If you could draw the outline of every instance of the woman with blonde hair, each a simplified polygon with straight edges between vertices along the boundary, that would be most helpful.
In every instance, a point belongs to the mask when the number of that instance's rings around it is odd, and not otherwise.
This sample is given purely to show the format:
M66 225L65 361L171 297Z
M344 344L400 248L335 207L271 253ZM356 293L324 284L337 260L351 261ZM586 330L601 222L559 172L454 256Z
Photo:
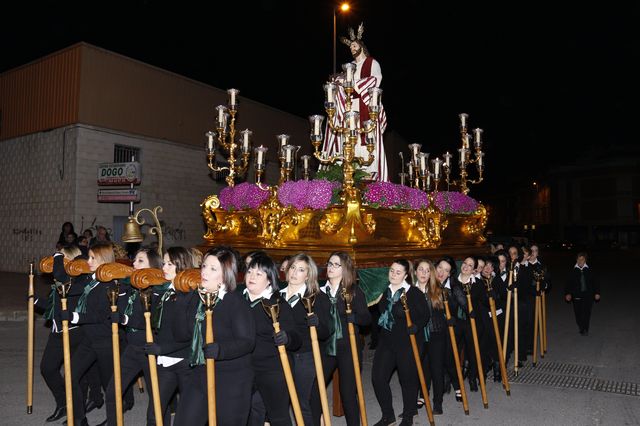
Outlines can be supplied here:
M317 331L319 341L323 344L333 332L330 321L330 303L327 295L320 290L318 282L318 271L317 266L313 259L304 253L298 253L289 259L287 275L287 287L279 292L292 308L297 332L301 340L301 347L292 353L293 360L292 367L302 413L305 425L313 425L313 416L311 408L311 398L316 376L309 327L315 326ZM313 315L308 315L301 298L314 298Z
M85 284L74 311L67 310L61 311L61 319L69 321L73 325L79 325L84 334L84 338L71 357L72 378L73 386L73 401L74 417L78 425L86 425L87 421L84 401L80 385L80 379L95 362L99 366L100 379L103 390L106 390L113 373L111 314L110 302L107 294L112 285L111 282L101 282L96 279L95 272L102 264L115 262L115 258L112 245L108 243L98 243L91 247L87 263L92 273L83 280L90 280Z

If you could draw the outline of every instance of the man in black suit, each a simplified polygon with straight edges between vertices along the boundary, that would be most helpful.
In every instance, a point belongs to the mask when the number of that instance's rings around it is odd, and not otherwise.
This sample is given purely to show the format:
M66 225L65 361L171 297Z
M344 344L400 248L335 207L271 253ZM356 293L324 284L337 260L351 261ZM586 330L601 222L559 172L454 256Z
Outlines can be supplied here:
M576 263L567 281L565 289L565 299L566 303L573 302L574 312L579 329L580 334L584 336L588 335L591 312L594 301L599 303L600 297L600 289L599 284L586 263L587 259L587 255L584 251L577 254Z

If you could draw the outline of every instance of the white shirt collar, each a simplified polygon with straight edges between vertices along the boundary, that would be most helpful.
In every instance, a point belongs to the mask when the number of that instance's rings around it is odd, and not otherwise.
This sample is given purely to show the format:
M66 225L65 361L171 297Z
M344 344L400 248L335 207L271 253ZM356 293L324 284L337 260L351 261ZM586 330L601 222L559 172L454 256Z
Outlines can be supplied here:
M443 285L444 288L451 289L450 277L447 277L447 278Z
M476 276L475 275L471 275L469 281L467 282L473 283L471 284L475 283ZM467 284L462 282L461 277L462 274L459 274L458 279L458 281L462 284Z
M574 267L578 269L583 270L585 268L589 268L587 264L585 263L581 269L580 266L576 263Z
M533 261L531 261L527 262L531 265L534 265L540 263L538 259L537 258Z
M401 288L403 288L405 294L407 293L411 286L408 284L406 280L403 280L403 281L397 291ZM389 284L388 288L391 290L392 296L395 294L391 284Z
M217 295L219 300L223 300L224 298L224 297L227 293L226 285L225 284L221 284L218 291L218 295Z
M336 297L338 292L340 289L340 285L337 286L335 290L336 291L333 291L333 287L331 286L330 281L327 281L326 285L321 288L322 291L326 294L330 296L335 298Z
M259 298L270 299L273 294L273 290L271 286L269 285L263 291L259 296L254 298L246 287L245 290L244 288L243 295L248 295L250 300L253 301L258 299Z
M284 289L280 291L281 296L288 302L288 298L293 297L296 293L299 297L299 299L293 302L291 305L293 307L297 304L300 299L305 295L307 287L304 283L297 291L289 296L288 297L288 292L287 288Z

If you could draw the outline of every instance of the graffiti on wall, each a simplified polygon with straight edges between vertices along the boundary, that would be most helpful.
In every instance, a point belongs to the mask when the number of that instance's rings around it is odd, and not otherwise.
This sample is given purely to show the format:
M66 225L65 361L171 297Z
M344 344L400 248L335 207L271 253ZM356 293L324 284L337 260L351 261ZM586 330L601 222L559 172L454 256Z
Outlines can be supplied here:
M79 234L83 233L86 230L90 230L95 238L96 234L97 236L97 228L101 226L102 225L96 224L97 220L97 217L94 217L89 224L85 227L85 219L83 215L81 218L81 224L80 229L76 232ZM109 236L113 234L111 227L103 227L107 230Z
M34 236L42 236L42 230L37 228L30 228L24 227L26 228L13 228L13 235L16 235L21 241L29 242L33 241Z
M177 241L181 241L186 239L186 231L183 226L183 223L181 222L175 227L162 220L160 222L163 232L163 237L170 240Z

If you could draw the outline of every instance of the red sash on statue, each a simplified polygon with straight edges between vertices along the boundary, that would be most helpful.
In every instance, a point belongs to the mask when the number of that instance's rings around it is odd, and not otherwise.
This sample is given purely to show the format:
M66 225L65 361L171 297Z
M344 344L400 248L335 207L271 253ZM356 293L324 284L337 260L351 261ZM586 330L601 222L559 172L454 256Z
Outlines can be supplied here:
M373 59L371 56L367 56L362 66L360 75L360 79L372 76L371 75L371 70ZM357 97L359 97L360 113L361 124L370 119L367 105L364 103L362 95Z

